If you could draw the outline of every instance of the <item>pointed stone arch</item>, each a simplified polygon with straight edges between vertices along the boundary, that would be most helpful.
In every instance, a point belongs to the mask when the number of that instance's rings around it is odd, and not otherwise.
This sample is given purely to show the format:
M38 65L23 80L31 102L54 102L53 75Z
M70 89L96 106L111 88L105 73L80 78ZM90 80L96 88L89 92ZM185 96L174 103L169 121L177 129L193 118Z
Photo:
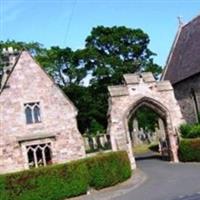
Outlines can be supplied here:
M164 81L156 82L152 74L150 73L142 73L141 75L135 74L128 74L124 75L124 85L114 86L107 87L110 95L109 100L108 123L108 133L110 134L112 147L113 150L127 150L132 165L132 169L136 167L134 156L132 150L132 146L130 140L130 136L128 128L128 120L138 108L145 105L150 108L154 111L164 120L166 128L166 135L168 139L169 143L170 157L171 161L178 162L178 157L177 152L178 148L177 139L177 129L184 120L181 113L180 108L174 96L174 92L170 82Z

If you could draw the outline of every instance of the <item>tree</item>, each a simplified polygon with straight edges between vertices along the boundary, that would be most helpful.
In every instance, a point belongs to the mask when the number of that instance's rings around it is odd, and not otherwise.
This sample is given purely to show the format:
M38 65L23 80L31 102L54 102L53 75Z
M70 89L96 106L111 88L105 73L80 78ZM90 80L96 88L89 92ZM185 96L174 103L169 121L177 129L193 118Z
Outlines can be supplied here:
M1 69L5 66L8 61L8 59L2 52L4 47L5 48L11 47L19 52L23 50L23 49L28 50L31 54L40 64L54 79L57 84L62 85L67 85L73 83L80 84L83 79L86 75L86 73L87 73L85 69L81 64L79 58L78 60L79 56L78 50L75 54L69 47L63 48L61 48L57 46L52 47L49 49L43 47L43 45L37 42L28 42L30 43L22 42L17 42L13 40L7 40L6 42L0 41L0 69Z
M100 124L106 130L107 124L108 97L108 93L107 89L108 85L121 84L123 80L123 74L127 73L131 73L147 71L152 71L156 78L161 72L161 67L153 62L153 58L156 54L149 50L148 45L150 41L148 35L140 29L132 29L124 27L125 26L119 27L107 27L99 26L92 29L91 33L86 39L86 44L84 50L78 50L77 53L78 54L77 59L83 63L87 72L91 74L90 86L89 87L89 92L92 99L92 109L88 104L87 107L88 117L96 123ZM91 129L90 123L88 123L88 129ZM154 116L150 114L149 116Z
M29 43L12 41L0 42L0 55L3 48L11 46L16 49L21 50L24 48L30 51L35 58L54 79L55 81L71 99L79 110L78 117L78 122L79 128L82 133L86 131L94 133L105 130L107 126L108 94L107 87L114 84L121 84L123 80L122 78L124 73L130 73L146 71L152 71L156 78L161 72L161 67L153 62L153 58L156 54L151 51L148 47L150 40L147 34L140 29L133 29L122 26L118 27L117 26L111 27L98 26L98 27L92 29L91 33L86 39L85 48L74 51L68 47L62 48L55 46L48 49L43 47L40 43L35 42ZM84 78L90 79L90 85L86 87L83 84Z
M33 56L40 54L44 49L42 44L41 44L37 42L28 42L30 43L22 42L18 42L14 40L6 40L8 41L3 42L5 41L0 41L0 52L2 52L3 48L13 47L13 49L17 49L15 50L20 51L24 49L28 50Z
M37 42L32 42L28 43L24 42L17 42L13 40L9 40L5 41L0 41L0 81L1 83L1 78L3 74L3 68L8 65L9 65L9 58L7 54L3 53L3 49L7 49L8 47L12 47L15 51L15 53L19 52L24 49L28 50L32 55L33 56L35 56L41 53L44 49L43 49L41 44Z
M140 29L133 29L127 28L123 26L117 27L107 27L99 26L92 29L91 33L86 39L85 57L83 59L86 64L86 68L92 72L92 82L102 80L106 80L114 84L118 84L122 82L122 75L125 73L132 73L145 71L149 69L153 69L153 72L156 72L155 75L161 71L161 67L153 63L152 55L153 56L157 55L150 50L149 51L148 45L150 41L148 35Z
M83 66L82 67L81 62L78 58L77 60L77 54L79 53L75 53L69 48L61 48L57 46L53 47L49 48L51 49L46 49L43 53L36 56L37 61L43 66L46 70L54 79L56 83L62 86L65 86L73 83L78 84L80 84L83 79L87 74L87 72Z
M95 86L89 86L87 87L75 84L70 84L70 85L63 87L63 89L66 94L72 101L78 109L78 116L77 118L78 122L78 126L81 133L89 132L91 134L95 134L99 131L102 132L104 131L107 124L107 119L104 113L107 111L107 99L106 97L104 102L100 102L102 98L98 99L99 96L95 94L98 90L93 87Z

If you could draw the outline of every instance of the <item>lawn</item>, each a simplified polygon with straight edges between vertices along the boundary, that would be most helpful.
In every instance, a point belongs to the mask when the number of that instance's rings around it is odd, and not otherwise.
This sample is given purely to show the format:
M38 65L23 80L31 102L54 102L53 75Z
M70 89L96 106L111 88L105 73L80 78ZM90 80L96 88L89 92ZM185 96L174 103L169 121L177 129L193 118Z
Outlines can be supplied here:
M134 146L133 149L134 154L143 154L147 153L151 151L158 152L158 145L157 143L153 143L151 144L142 144Z

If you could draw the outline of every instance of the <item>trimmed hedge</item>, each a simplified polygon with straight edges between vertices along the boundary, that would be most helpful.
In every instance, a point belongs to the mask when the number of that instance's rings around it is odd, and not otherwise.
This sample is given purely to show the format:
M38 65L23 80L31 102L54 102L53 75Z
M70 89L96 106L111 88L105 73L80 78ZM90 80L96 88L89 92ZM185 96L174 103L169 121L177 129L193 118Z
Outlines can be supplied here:
M15 173L5 175L1 176L0 180L1 184L0 196L4 196L3 200L45 200L58 200L63 199L67 197L76 196L81 194L86 193L88 186L88 173L86 163L82 160L78 161L72 162L71 163L58 165L36 169Z
M128 179L131 175L131 171L129 159L127 153L121 151L117 153L111 152L113 153L101 154L97 155L99 156L89 158L87 159L87 163L88 169L90 176L90 186L96 189L99 189L114 185L120 182L122 182Z
M86 193L89 187L93 187L98 189L114 185L127 179L131 176L131 169L128 157L126 152L118 151L120 152L113 152L101 154L96 156L71 162L64 164L54 165L42 168L28 170L20 172L2 175L0 177L0 199L5 200L50 200L61 200L65 198L70 197L77 196Z
M179 157L180 161L187 162L200 162L200 138L196 139L187 139L181 140L179 147Z
M180 126L180 131L183 138L196 138L200 137L200 124L192 124L194 125L188 124L184 124Z

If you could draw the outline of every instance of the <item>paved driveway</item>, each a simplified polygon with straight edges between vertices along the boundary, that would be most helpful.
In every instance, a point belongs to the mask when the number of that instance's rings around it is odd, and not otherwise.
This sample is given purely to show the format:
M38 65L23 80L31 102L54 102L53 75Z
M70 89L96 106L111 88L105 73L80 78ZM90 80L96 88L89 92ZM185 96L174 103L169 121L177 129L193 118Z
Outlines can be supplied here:
M173 200L200 200L200 164L191 163L187 164L179 163L181 164L172 164L155 158L151 159L143 157L143 158L137 161L138 167L144 171L147 176L147 181L142 185L136 189L129 192L122 196L112 199L115 200Z

